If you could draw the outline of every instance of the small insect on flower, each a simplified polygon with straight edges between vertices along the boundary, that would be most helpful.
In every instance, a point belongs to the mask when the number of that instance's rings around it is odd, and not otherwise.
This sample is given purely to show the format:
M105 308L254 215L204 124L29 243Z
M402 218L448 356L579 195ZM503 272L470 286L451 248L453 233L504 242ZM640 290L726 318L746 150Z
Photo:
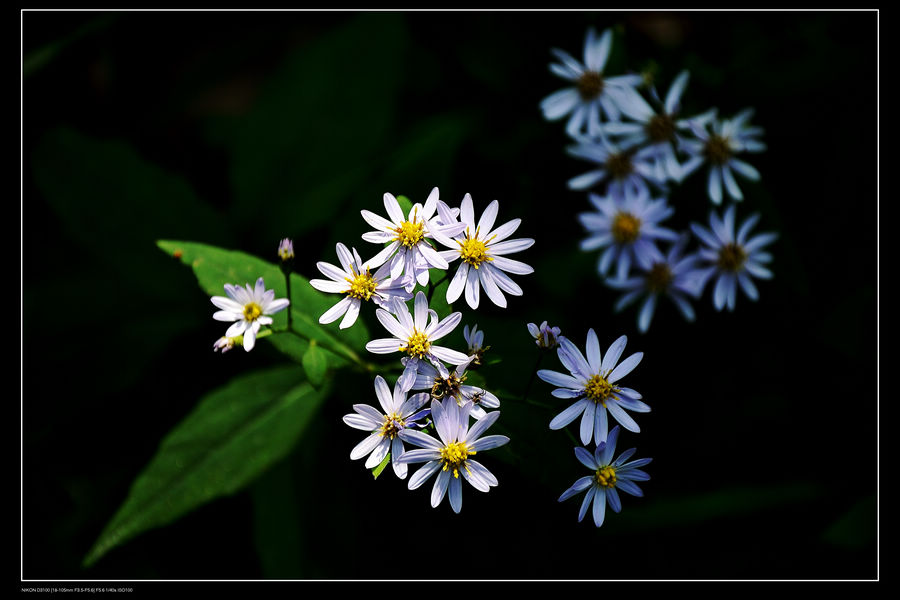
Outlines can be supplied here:
M429 389L432 399L443 400L450 398L455 400L460 405L468 401L472 402L471 416L476 419L482 419L486 413L485 408L491 409L498 408L500 404L499 398L489 391L465 383L467 376L466 370L472 363L468 361L459 365L452 371L448 370L443 364L439 363L435 365L424 361L418 361L415 380L410 389ZM410 359L405 358L401 360L405 366Z
M549 370L539 370L537 374L543 381L559 387L551 392L554 397L578 400L550 422L550 429L557 430L563 428L581 415L580 437L583 444L588 444L593 436L597 445L607 439L608 425L607 411L623 426L630 431L639 432L640 428L625 409L637 412L650 412L650 407L641 401L642 395L632 389L619 386L618 382L635 368L642 359L643 352L634 353L620 363L618 363L627 342L627 336L621 336L611 344L602 360L597 336L593 329L589 329L586 343L587 359L570 340L562 337L557 353L562 364L570 371L569 375Z
M398 459L406 452L400 432L408 428L421 426L418 422L429 414L429 409L422 409L430 399L429 393L414 394L407 399L407 393L397 384L392 393L383 377L379 375L375 379L375 392L383 413L366 404L355 404L353 408L355 412L344 416L343 421L351 427L372 433L351 450L350 459L357 460L367 455L366 468L371 469L380 464L390 451L393 470L400 479L406 479L408 467Z
M408 488L412 490L421 486L428 478L437 473L431 496L431 507L437 507L449 490L450 503L454 512L459 513L462 505L462 479L466 479L475 489L487 493L490 488L498 485L498 480L488 469L471 457L480 452L507 444L510 438L500 435L481 436L489 427L494 424L499 416L499 411L492 411L469 427L469 419L472 403L467 401L461 405L449 399L443 401L433 400L431 404L431 414L439 439L418 431L407 429L399 431L401 439L420 448L405 452L400 458L401 463L426 463L409 479Z
M225 283L224 288L228 297L217 296L211 297L211 302L220 309L212 316L216 320L226 322L234 322L225 333L225 337L232 338L243 335L243 346L246 352L252 350L261 326L272 324L273 320L271 316L287 307L290 303L288 299L275 299L275 290L265 290L264 279L260 277L253 288L248 284L244 287Z
M549 65L551 72L573 84L551 95L541 102L540 106L546 120L557 120L571 114L566 127L567 133L573 137L585 131L592 137L601 135L601 114L605 114L607 120L618 121L621 117L621 111L632 103L638 94L634 88L642 84L643 78L639 75L608 76L604 74L612 43L612 30L607 28L598 39L595 28L588 28L585 39L582 64L563 50L554 48L550 51L560 62Z
M536 344L539 348L547 350L554 348L558 345L561 331L559 327L549 327L546 320L539 327L533 323L528 323L527 328L530 334L535 338Z
M343 316L340 326L341 330L347 328L356 322L363 302L371 301L380 306L387 306L396 298L406 301L413 296L405 288L410 277L405 276L398 280L391 279L389 265L382 265L373 275L368 264L363 262L355 249L351 253L343 243L337 243L336 252L341 264L341 268L326 262L317 262L317 268L329 280L313 279L308 283L321 292L345 294L343 298L330 309L320 316L319 322L325 324L330 323Z
M635 452L634 448L624 451L613 461L613 457L620 427L616 426L610 432L606 442L599 443L593 453L584 448L575 448L576 457L583 465L592 470L593 474L579 479L559 497L559 503L587 489L585 497L582 502L577 521L581 522L593 502L592 513L595 526L600 528L604 521L607 502L615 513L621 512L621 503L617 490L621 490L636 497L643 497L643 492L635 482L649 480L649 475L639 468L650 463L652 459L648 458L626 462Z
M762 249L777 239L777 233L763 233L750 237L750 231L759 220L759 214L753 214L743 221L735 236L735 205L731 204L720 219L714 211L710 212L709 220L710 230L695 223L690 224L692 231L705 246L699 252L701 259L708 265L701 269L701 275L704 281L712 277L717 277L713 295L714 306L718 311L727 306L730 311L735 308L738 285L751 300L758 300L758 291L751 278L769 279L773 277L772 272L763 265L772 260L772 255Z

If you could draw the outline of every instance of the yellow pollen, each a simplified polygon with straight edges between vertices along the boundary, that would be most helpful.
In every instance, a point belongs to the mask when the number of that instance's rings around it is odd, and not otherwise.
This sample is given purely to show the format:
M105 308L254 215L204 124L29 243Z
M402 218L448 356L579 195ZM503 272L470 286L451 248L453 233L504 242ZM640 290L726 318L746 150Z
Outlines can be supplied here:
M620 244L624 244L634 242L637 238L640 232L641 220L630 213L620 212L614 217L611 228L611 232L615 241Z
M441 458L443 462L443 471L451 470L455 478L459 478L459 467L465 468L466 472L470 472L466 462L468 455L476 455L476 451L469 451L464 442L455 442L449 444L440 450Z
M603 466L595 472L595 478L598 484L603 487L608 488L614 487L617 480L615 470L612 466Z
M649 291L656 293L660 293L667 290L673 279L672 271L666 263L655 263L646 276L646 284Z
M465 374L461 377L457 377L455 371L450 373L449 377L445 379L440 377L435 377L433 386L431 390L432 398L439 399L446 397L454 397L459 404L460 392L460 387L467 377Z
M718 165L722 165L728 162L731 157L732 153L728 138L722 137L715 135L711 135L704 148L704 153L710 162Z
M262 308L258 304L254 302L250 302L244 306L243 315L245 320L251 322L255 321L258 317L262 315Z
M398 435L399 431L403 429L405 424L403 420L396 414L384 415L384 422L380 430L381 436L393 440L396 435Z
M426 334L421 332L415 331L413 335L408 340L406 346L401 346L400 351L406 352L409 356L419 358L425 358L429 352L431 344Z
M361 273L357 274L351 267L354 277L353 279L345 278L350 284L350 289L345 292L351 297L366 301L368 301L376 291L377 283L367 268L365 273Z
M396 240L400 242L404 247L410 248L414 246L424 239L424 223L420 221L416 221L414 217L414 221L405 221L395 230L397 234Z
M720 248L718 259L718 264L721 269L734 272L740 271L746 258L746 253L740 245L734 243L730 243Z
M611 384L602 376L594 373L585 385L585 392L587 397L595 402L605 406L605 402L609 397L617 388Z
M477 230L474 238L470 238L467 230L465 241L457 241L460 245L460 254L463 261L478 270L481 263L494 260L493 258L487 255L487 250L485 242L479 240Z

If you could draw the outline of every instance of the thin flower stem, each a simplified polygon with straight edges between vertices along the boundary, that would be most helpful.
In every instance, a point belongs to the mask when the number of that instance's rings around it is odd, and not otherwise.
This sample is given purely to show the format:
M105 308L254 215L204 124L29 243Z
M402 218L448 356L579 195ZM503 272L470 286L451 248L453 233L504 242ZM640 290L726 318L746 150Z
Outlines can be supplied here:
M292 300L291 293L291 286L290 269L282 269L285 276L287 297L290 300ZM292 324L292 310L289 304L287 312L287 326L290 331Z

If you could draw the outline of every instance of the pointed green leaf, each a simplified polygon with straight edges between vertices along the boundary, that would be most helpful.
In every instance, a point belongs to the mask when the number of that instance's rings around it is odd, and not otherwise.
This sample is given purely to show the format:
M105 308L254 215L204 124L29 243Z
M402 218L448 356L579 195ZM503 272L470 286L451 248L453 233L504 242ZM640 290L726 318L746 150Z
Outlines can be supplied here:
M134 482L124 503L105 528L84 560L86 566L92 564L112 548L147 530L165 525L215 498L236 493L289 451L315 414L325 396L303 380L302 371L294 364L241 376L203 397L194 410L163 439L156 454Z
M376 466L372 471L373 478L377 479L384 470L386 466L390 463L391 457L390 451L384 458L379 465Z
M309 380L312 384L317 386L321 384L325 376L327 368L327 359L324 353L315 342L311 342L303 356L302 360L302 364Z

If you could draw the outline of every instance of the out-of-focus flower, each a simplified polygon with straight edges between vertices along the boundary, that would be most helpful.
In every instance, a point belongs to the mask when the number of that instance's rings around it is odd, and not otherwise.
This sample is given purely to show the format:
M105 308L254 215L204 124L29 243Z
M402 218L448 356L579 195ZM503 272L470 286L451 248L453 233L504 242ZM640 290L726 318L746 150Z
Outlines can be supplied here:
M634 89L644 81L640 75L605 76L604 72L612 44L612 32L607 28L598 39L595 28L589 28L585 38L583 64L564 51L555 48L550 51L560 62L549 65L552 73L572 83L571 87L567 87L545 98L540 105L545 118L549 120L558 120L570 114L566 129L569 135L576 136L585 131L592 137L601 135L601 113L605 114L607 119L615 121L619 120L623 109L627 110L638 94Z
M626 191L625 197L609 196L603 197L589 193L589 199L597 211L578 214L579 220L590 235L580 243L581 250L588 251L605 248L598 261L597 268L599 274L605 277L613 263L617 263L616 279L625 279L634 263L647 270L655 262L663 261L663 256L655 244L657 240L675 241L679 235L674 231L660 226L659 223L673 214L674 209L667 205L665 198L651 199L646 193L635 196Z
M264 278L260 277L252 289L249 283L244 287L228 284L223 285L228 297L217 296L211 297L211 302L220 310L214 313L213 318L218 321L233 322L226 332L224 337L231 338L243 335L243 346L246 352L252 350L255 344L256 337L262 325L271 325L273 321L270 315L277 313L287 307L290 303L288 299L275 299L275 290L265 290Z
M446 301L452 304L465 292L465 298L468 305L475 310L479 304L480 292L482 288L495 305L506 308L507 302L503 292L518 296L522 294L522 290L506 273L521 275L533 273L533 268L522 262L509 258L505 255L522 251L535 244L532 238L508 239L520 225L522 219L514 219L494 229L500 203L496 200L491 202L476 223L471 195L467 193L461 203L459 216L464 229L454 239L454 249L439 252L440 256L449 263L459 258L461 262L447 289ZM441 222L446 223L453 215L442 210Z
M670 299L688 321L694 321L695 313L687 297L698 298L702 292L706 275L696 268L699 258L699 254L682 255L689 237L686 233L670 248L665 257L647 266L641 266L642 273L623 280L607 280L606 284L610 287L624 292L615 305L616 312L621 311L642 296L646 296L638 315L638 329L642 332L646 332L654 314L658 297L664 295Z
M308 283L321 292L345 294L343 298L330 309L320 316L319 322L325 324L330 323L343 316L340 327L342 329L352 326L358 318L362 302L372 301L379 306L384 306L396 297L404 301L411 298L412 294L405 289L410 277L405 276L398 280L391 279L389 265L384 264L373 275L368 264L363 262L355 248L350 252L345 245L339 242L336 246L336 252L341 264L341 268L326 262L317 262L317 269L329 279L313 279Z
M286 262L292 260L294 257L294 250L292 241L288 238L284 238L279 244L277 252L279 257L282 262Z
M428 415L429 410L419 410L428 403L430 396L424 393L415 394L407 398L407 393L399 385L395 386L392 394L384 379L380 375L375 378L375 392L383 413L367 404L355 404L353 408L355 412L344 416L343 421L351 427L372 433L351 450L350 459L356 460L368 455L365 465L369 470L380 464L387 454L391 452L391 461L394 472L401 479L406 478L408 467L398 459L406 451L399 433L407 428L420 426L417 421Z
M650 458L642 459L626 462L635 452L634 448L622 452L619 457L613 460L619 427L615 426L605 442L600 442L593 453L584 448L575 448L576 458L586 467L594 471L593 475L580 478L560 496L559 501L564 501L581 492L587 490L579 511L578 522L582 521L593 502L592 515L596 527L602 526L604 520L606 504L616 513L621 511L621 503L617 489L641 498L644 494L635 482L649 480L649 475L639 468L651 462Z
M397 199L391 193L384 193L383 200L389 220L367 210L361 211L362 216L375 230L363 234L363 240L374 243L389 243L386 247L368 261L369 267L376 268L386 263L390 265L390 274L393 279L399 279L404 272L411 277L406 289L411 292L417 280L421 285L428 285L428 270L420 267L424 263L430 267L445 270L450 266L426 240L433 239L448 247L457 245L450 239L463 231L465 225L440 223L435 213L440 192L436 186L429 195L424 205L414 203L408 215L404 216Z
M415 295L414 308L414 315L410 315L409 309L404 302L393 301L394 314L380 308L376 311L376 317L393 337L372 340L366 344L367 350L376 354L405 353L408 359L399 381L404 390L409 390L415 378L418 361L427 360L434 364L441 361L456 365L467 363L470 359L468 355L433 343L452 332L461 320L462 313L454 312L443 320L439 319L436 313L428 309L428 301L424 293L420 291Z
M536 375L546 382L558 387L551 394L559 398L577 399L577 401L553 419L549 428L556 430L563 428L581 415L580 436L582 443L588 444L593 436L597 445L607 439L608 425L607 411L624 427L630 431L639 432L640 428L625 409L637 412L650 412L650 407L639 400L643 397L633 389L621 387L616 384L635 368L642 358L643 352L634 353L620 363L618 363L628 339L623 335L613 342L601 360L599 342L594 330L590 329L587 335L587 359L569 339L562 338L557 352L560 360L571 374L566 374L548 370L539 370Z
M527 328L529 332L535 339L537 347L548 350L557 347L561 331L559 327L549 327L546 320L539 327L533 323L528 323Z
M714 210L710 212L709 220L710 230L695 223L690 224L692 231L705 246L698 253L706 265L700 271L704 281L715 276L716 282L713 293L714 307L719 310L726 306L731 310L735 308L738 285L748 297L754 301L758 299L758 291L751 278L769 279L773 276L772 272L764 265L772 260L771 254L762 249L777 239L777 234L772 232L762 233L750 237L750 231L759 220L759 214L755 213L745 219L735 235L735 206L731 205L726 210L721 220Z
M688 152L691 156L682 166L683 177L689 174L705 163L709 162L709 171L707 185L708 194L713 203L721 204L723 196L722 189L723 184L730 197L736 201L743 200L743 195L734 177L733 171L750 181L757 181L760 177L759 172L752 166L734 155L744 152L754 153L764 151L767 146L757 139L763 132L762 128L748 126L747 123L754 113L753 109L746 109L731 119L718 120L713 119L704 124L697 122L691 122L691 128L698 140L688 139L682 141L681 148Z
M597 168L569 180L568 187L574 190L587 190L602 182L606 182L606 195L621 198L628 196L650 196L649 182L662 189L666 178L659 178L653 163L653 154L652 149L616 144L605 138L600 138L599 141L583 141L567 148L567 152L575 157L596 163Z
M508 437L500 435L481 436L499 417L499 411L492 411L469 427L469 416L472 406L472 402L465 402L462 406L451 400L439 401L433 400L431 404L431 414L439 439L419 431L407 429L399 431L401 439L420 448L406 452L399 458L402 463L427 463L410 477L408 489L416 489L437 472L437 476L431 494L431 506L437 507L449 490L449 501L454 512L459 513L462 505L462 479L466 479L475 489L487 493L491 487L498 485L496 477L479 462L471 458L477 453L504 445L509 441Z

